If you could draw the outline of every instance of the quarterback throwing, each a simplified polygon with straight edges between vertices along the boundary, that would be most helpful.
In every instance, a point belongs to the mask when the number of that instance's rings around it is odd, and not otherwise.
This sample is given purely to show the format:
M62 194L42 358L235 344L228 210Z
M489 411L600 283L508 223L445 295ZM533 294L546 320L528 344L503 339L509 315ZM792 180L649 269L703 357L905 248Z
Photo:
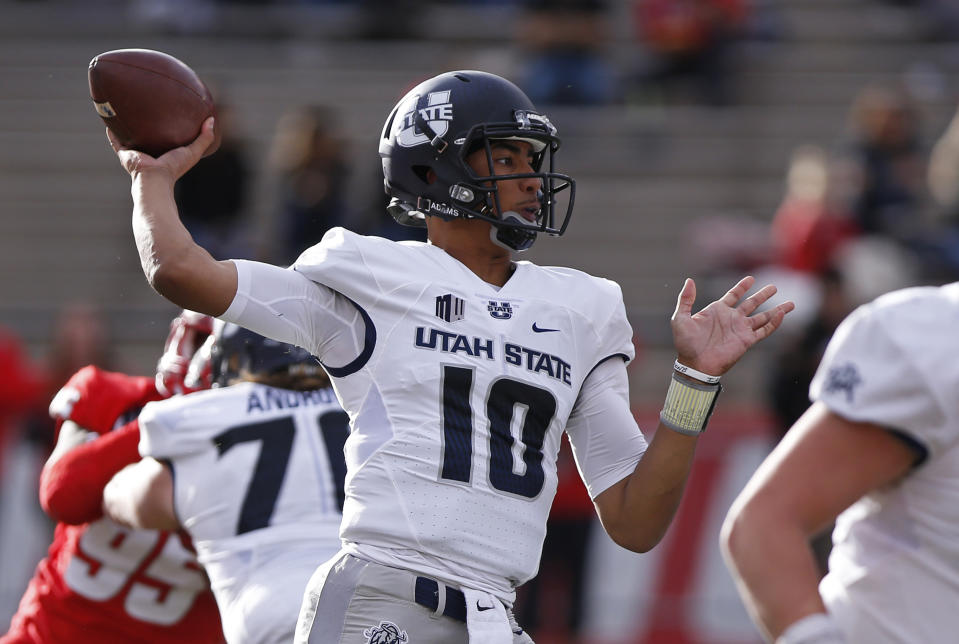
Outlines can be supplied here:
M112 143L133 182L134 230L143 268L153 288L172 301L306 349L322 361L352 425L345 449L347 469L340 552L317 570L306 589L296 641L352 643L386 642L516 644L532 641L511 614L515 588L536 573L549 509L556 489L556 464L562 431L568 433L580 471L607 532L619 545L642 553L660 541L679 504L697 440L721 391L718 379L754 344L773 333L793 306L789 301L757 312L777 291L771 284L746 297L755 280L744 277L722 297L694 314L695 283L684 282L671 323L677 358L688 372L668 374L669 390L658 429L649 444L630 413L626 364L633 357L632 334L618 284L568 268L540 266L514 258L543 235L562 236L573 212L575 181L555 168L559 131L517 86L506 79L477 70L442 73L416 86L388 113L379 142L390 214L402 224L427 227L429 242L394 242L335 228L287 269L250 261L216 261L189 236L179 219L172 193L174 181L196 163L213 136L210 120L194 142L155 159Z

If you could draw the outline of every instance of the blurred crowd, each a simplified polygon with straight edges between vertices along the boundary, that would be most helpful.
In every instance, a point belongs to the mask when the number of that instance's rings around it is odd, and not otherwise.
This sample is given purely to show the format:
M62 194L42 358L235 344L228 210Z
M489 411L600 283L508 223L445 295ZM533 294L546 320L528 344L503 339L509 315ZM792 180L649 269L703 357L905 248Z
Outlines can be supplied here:
M781 275L803 299L789 342L781 342L771 386L770 401L785 429L805 410L808 381L836 324L851 310L885 292L916 284L942 284L959 278L959 111L944 131L930 134L914 95L903 83L877 82L862 86L848 110L848 121L840 127L843 133L832 145L810 142L796 146L786 164L781 202L766 220L727 218L698 220L690 230L690 241L705 259L703 269L722 273L728 271L771 271Z
M777 283L787 285L797 304L798 314L771 347L764 398L775 423L777 442L809 406L808 388L828 342L841 321L854 309L884 293L909 286L948 283L959 278L959 110L943 131L931 133L916 96L905 82L872 82L859 89L848 110L848 120L839 127L843 134L830 144L808 142L795 147L786 164L781 201L766 220L732 217L709 217L698 220L690 228L690 242L704 259L701 269L721 274L745 271L775 276ZM831 528L818 535L814 547L823 574L826 570Z
M509 9L513 42L523 58L520 82L536 105L598 105L631 102L694 101L717 107L736 103L736 45L746 39L774 39L782 35L774 5L764 0L626 0L623 4L609 0L141 0L131 2L136 19L157 29L186 34L216 33L224 8L255 6L274 8L314 8L338 12L344 26L354 37L379 40L430 38L430 11L449 6ZM613 49L625 43L613 34L626 35L634 52L624 63ZM618 25L624 9L629 25Z

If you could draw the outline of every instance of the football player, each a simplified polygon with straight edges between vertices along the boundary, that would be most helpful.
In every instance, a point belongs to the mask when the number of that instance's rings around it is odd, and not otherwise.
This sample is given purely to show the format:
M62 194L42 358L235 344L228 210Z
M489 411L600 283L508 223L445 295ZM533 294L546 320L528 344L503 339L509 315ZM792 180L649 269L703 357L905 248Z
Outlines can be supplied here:
M190 238L179 219L171 188L211 141L213 120L206 121L196 141L155 159L110 141L133 182L135 238L150 285L172 301L307 349L323 362L353 427L346 445L347 477L341 552L316 571L303 600L298 641L356 643L379 641L493 644L531 641L510 615L516 587L536 573L550 505L556 489L556 461L562 431L568 432L581 472L605 529L618 544L642 553L660 541L678 506L696 445L720 390L719 379L752 345L773 333L793 306L790 301L756 312L777 290L770 284L745 297L755 280L747 277L694 316L695 283L685 281L671 323L678 357L658 430L649 446L630 412L626 365L633 355L632 335L619 285L572 269L540 266L513 258L540 235L561 236L569 222L574 200L574 180L553 168L559 144L556 127L508 79L475 70L439 74L412 89L389 114L379 141L390 213L401 223L426 227L430 243L390 241L335 228L287 269L244 260L216 261Z
M288 644L293 640L300 600L312 572L341 548L338 534L344 495L345 461L343 447L349 431L348 417L336 400L327 376L317 361L305 350L268 339L235 325L218 323L212 342L213 390L147 404L139 416L141 461L120 471L104 490L104 507L110 517L130 527L174 530L185 527L210 578L228 644Z
M43 509L57 522L54 539L45 558L39 563L7 632L0 640L4 644L137 642L159 644L177 640L204 643L224 642L214 598L188 538L183 532L128 529L101 515L103 487L118 470L140 458L137 449L139 431L135 416L147 402L191 389L185 380L189 359L212 329L212 318L186 310L173 320L155 378L132 376L88 366L75 373L50 403L50 412L58 424L57 444L41 472L40 499Z
M884 295L851 313L834 333L808 391L813 403L759 468L730 509L722 531L722 548L748 610L768 641L784 644L831 644L869 642L908 644L944 644L955 641L959 598L959 390L959 286L959 282L941 286L913 287ZM808 540L836 519L827 575L821 580Z

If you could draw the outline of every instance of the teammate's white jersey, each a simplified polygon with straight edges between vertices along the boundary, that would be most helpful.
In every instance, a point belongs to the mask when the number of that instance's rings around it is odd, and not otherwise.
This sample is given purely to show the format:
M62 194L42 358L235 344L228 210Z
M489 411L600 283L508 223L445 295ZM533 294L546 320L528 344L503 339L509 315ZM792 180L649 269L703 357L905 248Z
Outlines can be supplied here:
M180 522L193 539L199 561L206 569L222 618L224 632L230 644L292 641L303 591L314 569L338 551L345 468L343 446L348 434L348 419L330 389L301 392L242 382L229 387L205 391L148 404L140 414L140 453L169 463L173 472L175 509Z
M865 496L837 517L828 574L820 585L822 597L851 642L901 642L928 644L956 642L959 619L959 282L942 287L917 287L886 295L854 312L835 332L810 389L812 399L825 403L832 411L849 420L870 422L899 433L925 451L926 458L901 481Z
M568 430L580 470L593 497L632 473L647 444L630 414L625 384L612 400L597 401L602 386L582 387L596 365L617 362L625 380L623 361L633 358L631 331L617 284L567 268L549 268L522 261L502 289L489 285L437 246L415 242L398 243L334 229L297 261L290 271L238 260L239 293L223 317L266 335L307 348L326 365L342 404L350 413L353 430L347 444L347 497L341 534L349 551L385 564L409 568L454 584L495 593L509 603L517 586L536 573L549 510L556 488L556 460L563 429Z

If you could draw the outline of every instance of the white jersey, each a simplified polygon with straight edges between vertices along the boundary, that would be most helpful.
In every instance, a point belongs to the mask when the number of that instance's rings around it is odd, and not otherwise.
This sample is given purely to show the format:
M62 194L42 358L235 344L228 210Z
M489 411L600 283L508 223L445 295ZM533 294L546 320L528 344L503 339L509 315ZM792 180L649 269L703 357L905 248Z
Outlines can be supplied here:
M298 260L291 271L238 260L239 293L223 318L312 351L325 364L354 428L347 443L347 497L341 534L349 551L384 564L409 568L453 584L484 590L511 602L516 587L536 574L549 510L556 488L556 460L563 429L569 432L581 473L593 497L632 473L647 444L630 414L625 384L612 405L596 403L596 391L584 391L584 380L597 365L615 362L625 378L624 361L633 358L631 335L619 286L572 269L540 267L523 261L501 290L485 282L438 247L418 242L396 242L335 229ZM616 409L587 412L592 404Z
M895 292L857 310L837 329L811 386L811 397L826 404L832 411L849 420L870 422L899 433L926 454L924 460L901 481L863 497L837 518L828 573L819 587L824 600L851 642L897 642L923 644L955 642L959 607L959 282L942 287L918 287Z
M206 569L221 614L224 632L230 644L292 641L302 594L313 570L341 548L338 532L341 514L345 468L343 446L348 434L348 420L330 388L301 392L242 382L229 387L205 391L148 404L140 414L140 453L169 463L173 472L175 509L180 522L193 539L199 561Z

